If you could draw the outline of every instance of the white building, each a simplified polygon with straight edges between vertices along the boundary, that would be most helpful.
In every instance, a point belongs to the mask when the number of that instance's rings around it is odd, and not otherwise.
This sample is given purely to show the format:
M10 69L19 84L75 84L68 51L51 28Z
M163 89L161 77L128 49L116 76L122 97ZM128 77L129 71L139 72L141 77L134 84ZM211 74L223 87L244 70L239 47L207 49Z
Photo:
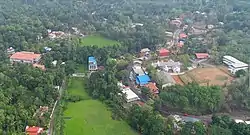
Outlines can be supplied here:
M240 70L244 70L248 69L248 64L244 63L245 62L240 61L237 59L231 56L223 56L223 63L224 63L228 66L228 70L233 74L234 74L238 71Z
M234 119L235 123L246 123L244 121L239 119L235 119L235 121Z
M152 63L152 66L157 67L158 67L164 71L168 72L172 70L174 73L180 73L180 69L181 63L179 62L175 62L172 60L167 61L169 62L157 61L157 63Z
M125 86L120 82L118 82L117 86L118 84L118 86L126 96L126 100L128 103L131 102L136 101L141 99L130 89L130 88Z
M132 67L132 68L131 76L132 74L131 78L132 76L135 80L136 76L146 75L145 74L145 73L141 66L136 66L136 65Z
M15 53L15 49L13 47L9 47L7 50L7 54L11 55Z

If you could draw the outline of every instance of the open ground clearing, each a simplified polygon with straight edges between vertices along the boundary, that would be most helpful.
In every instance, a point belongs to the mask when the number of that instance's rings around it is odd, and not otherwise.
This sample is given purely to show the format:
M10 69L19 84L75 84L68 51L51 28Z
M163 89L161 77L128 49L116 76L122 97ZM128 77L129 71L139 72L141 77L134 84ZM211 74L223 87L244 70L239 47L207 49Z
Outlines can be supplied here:
M229 84L233 79L233 77L232 77L225 71L219 68L211 67L207 68L199 68L189 71L183 75L180 75L180 77L185 84L192 82L196 82L202 85L208 85L206 84L213 85L217 85L222 86L226 84Z
M82 37L81 44L83 46L91 46L95 45L99 47L111 46L116 45L120 45L120 43L116 41L108 39L98 35L89 35L91 36L87 36L83 38Z
M78 79L72 78L69 84L68 91L70 95L75 95L82 96L84 100L78 102L72 103L74 102L68 103L67 108L64 113L65 120L65 124L64 133L66 135L136 135L136 134L129 126L126 122L113 120L111 117L111 112L107 110L107 109L106 105L97 100L92 100L84 90L84 86L83 81L82 79Z

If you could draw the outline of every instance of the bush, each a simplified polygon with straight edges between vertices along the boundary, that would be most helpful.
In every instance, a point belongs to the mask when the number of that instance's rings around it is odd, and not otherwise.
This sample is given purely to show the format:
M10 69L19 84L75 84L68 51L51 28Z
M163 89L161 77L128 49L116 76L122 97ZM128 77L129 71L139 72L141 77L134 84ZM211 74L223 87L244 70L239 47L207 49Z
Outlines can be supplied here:
M235 77L239 77L244 76L246 75L246 71L244 70L240 70L235 73Z

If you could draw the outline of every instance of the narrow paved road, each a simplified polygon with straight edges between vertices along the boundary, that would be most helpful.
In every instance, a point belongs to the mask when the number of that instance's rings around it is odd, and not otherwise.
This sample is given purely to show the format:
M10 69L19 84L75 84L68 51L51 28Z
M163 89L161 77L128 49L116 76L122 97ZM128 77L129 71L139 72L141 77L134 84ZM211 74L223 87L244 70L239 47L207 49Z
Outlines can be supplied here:
M61 87L59 89L59 97L57 101L56 100L55 105L52 112L49 125L48 134L49 135L53 135L54 121L54 112L56 111L54 111L56 107L59 100L60 100L63 93L63 89L64 90L66 85L65 84L65 80L63 80Z
M170 49L175 45L178 43L179 38L179 34L180 34L182 30L180 29L178 29L174 32L172 41L170 45L171 46L166 47L169 49Z

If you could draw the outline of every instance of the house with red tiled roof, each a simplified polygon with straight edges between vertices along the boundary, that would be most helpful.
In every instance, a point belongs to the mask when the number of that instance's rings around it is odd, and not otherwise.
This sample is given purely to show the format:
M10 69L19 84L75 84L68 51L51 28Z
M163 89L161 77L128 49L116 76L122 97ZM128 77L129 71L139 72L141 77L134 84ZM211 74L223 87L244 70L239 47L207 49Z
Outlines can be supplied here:
M154 95L158 94L159 92L159 90L155 83L151 82L147 83L149 84L143 85L148 88L149 88L150 92Z
M163 48L159 50L159 56L161 57L165 57L169 56L170 52L170 51L164 48Z
M207 53L195 53L196 59L205 59L209 58L209 54Z
M23 51L21 52L17 52L10 56L10 61L13 62L29 63L35 63L39 62L39 61L41 58L41 54L36 54L33 52L27 52Z
M35 126L32 127L26 126L26 130L25 130L28 135L39 135L43 132L43 128L39 127L35 127Z

